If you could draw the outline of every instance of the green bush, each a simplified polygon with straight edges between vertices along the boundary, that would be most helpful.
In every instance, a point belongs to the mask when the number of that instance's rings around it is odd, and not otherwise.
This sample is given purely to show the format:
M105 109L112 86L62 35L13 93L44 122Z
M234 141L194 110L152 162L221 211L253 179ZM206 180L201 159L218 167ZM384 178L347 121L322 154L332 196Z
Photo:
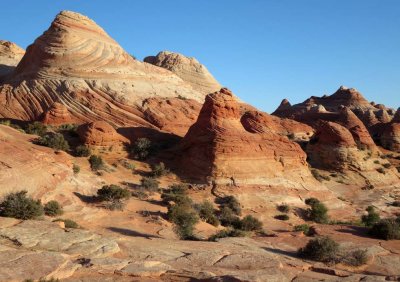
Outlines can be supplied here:
M222 207L219 212L219 213L218 217L221 223L221 225L231 227L238 227L240 224L240 218L228 207Z
M307 224L302 224L300 225L296 225L293 230L297 232L302 231L304 235L309 236L310 232L310 226Z
M0 205L0 215L6 217L11 217L24 220L30 219L34 219L38 217L43 215L44 211L43 207L40 200L35 200L27 196L27 191L21 191L19 192L11 193L7 195Z
M320 173L318 170L314 169L312 169L311 172L315 179L316 179L321 182L324 180L326 181L330 181L331 180L330 176L326 176L321 174Z
M398 199L396 202L395 200L392 204L392 206L399 207L400 207L400 202Z
M289 213L290 209L289 205L285 204L282 204L277 206L277 210L283 213Z
M329 218L327 214L328 210L326 206L317 199L315 198L309 198L305 200L305 203L310 206L310 209L308 209L308 217L313 221L319 223L327 223L329 222Z
M274 216L274 218L280 220L285 221L289 220L289 216L286 214L282 214Z
M186 185L178 184L174 184L169 187L169 189L164 190L162 194L161 193L161 198L165 204L166 203L173 202L177 204L192 204L192 200L187 196L187 187Z
M98 199L101 201L121 201L127 199L131 196L131 194L127 189L121 188L121 187L117 185L112 184L110 185L105 185L100 189L97 192Z
M221 205L221 207L227 207L231 209L236 215L241 215L241 209L239 201L233 196L225 196L227 197L219 198L218 201Z
M381 168L376 169L376 171L382 174L385 174L385 172L384 168L380 167Z
M372 226L380 220L380 216L379 215L375 210L373 206L368 206L366 209L366 210L368 213L367 215L363 215L361 218L362 223L366 226L370 227Z
M150 155L152 148L152 144L150 140L146 138L140 138L136 140L130 149L130 151L134 156L136 158L140 160L144 160L145 159Z
M386 163L382 165L383 167L387 169L391 167L391 164L390 163Z
M351 252L346 254L345 255L342 261L342 263L355 267L361 266L366 264L369 258L368 255L367 250L355 250Z
M91 154L91 149L88 147L84 145L80 145L75 148L75 155L78 157L89 157Z
M335 260L338 254L339 250L339 245L333 240L327 236L321 236L323 237L318 237L309 241L304 248L299 249L298 252L299 256L308 259L323 262L330 262Z
M247 215L241 220L240 221L240 225L238 229L245 231L258 231L262 230L262 226L263 226L262 222L260 221L256 218L251 215Z
M187 204L176 204L169 207L167 216L170 221L174 224L174 229L175 233L179 236L179 238L183 240L187 240L194 239L194 234L195 226L199 219L197 214L195 210L191 206Z
M374 237L380 239L389 240L393 240L393 239L397 240L400 239L400 226L398 221L394 219L382 219L373 225L369 231L369 234Z
M162 162L160 162L160 163L152 165L151 169L152 167L151 175L156 178L167 175L169 172L170 171L166 168L164 163Z
M67 141L65 140L63 135L58 133L48 133L44 135L35 140L36 144L52 148L52 149L59 150L67 151L69 149L69 145Z
M104 163L102 158L100 157L102 156L95 155L91 155L89 159L89 162L92 170L95 171L102 169L104 167Z
M234 229L229 228L231 229L226 229L218 231L217 233L213 235L208 238L209 241L216 241L221 238L230 237L245 237L247 233L242 230Z
M73 165L73 170L74 174L78 174L80 171L80 167L78 165L74 164Z
M216 212L212 203L208 201L205 201L200 204L197 207L200 219L214 226L218 226L220 223L215 213Z
M144 177L140 179L141 185L141 186L145 191L150 192L157 192L159 188L159 182L155 179L151 177Z
M79 228L79 225L74 221L70 219L59 219L61 218L54 220L54 222L64 222L65 226L65 228L75 228L73 229Z
M54 201L50 201L44 205L44 211L46 215L51 216L57 216L63 214L63 210L61 206L58 202L53 200Z
M47 131L47 128L43 123L36 121L32 123L29 123L25 128L25 132L29 134L33 134L41 136L45 135Z

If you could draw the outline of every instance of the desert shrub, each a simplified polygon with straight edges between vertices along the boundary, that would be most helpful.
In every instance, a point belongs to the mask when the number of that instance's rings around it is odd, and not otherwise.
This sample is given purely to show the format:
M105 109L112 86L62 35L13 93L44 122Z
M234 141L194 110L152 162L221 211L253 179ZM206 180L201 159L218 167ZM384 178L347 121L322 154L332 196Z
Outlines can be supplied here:
M151 177L144 177L140 179L141 185L141 186L145 191L150 192L157 192L159 188L159 182L155 179Z
M95 155L91 155L89 159L90 166L93 171L96 171L102 169L104 167L104 163L102 158L100 157L102 156Z
M185 96L179 95L176 97L181 100L187 100L187 98Z
M345 255L342 260L342 263L352 266L357 267L366 264L369 258L368 255L367 250L355 250L353 251L345 254Z
M151 175L156 178L163 176L169 173L169 170L166 168L164 163L162 162L160 162L160 163L152 165L151 169L152 167Z
M323 262L330 262L335 260L338 254L339 250L339 244L334 241L334 240L327 236L322 236L316 238L309 241L304 248L300 248L298 251L299 256L304 257L302 258Z
M187 196L187 186L182 184L173 184L175 185L171 185L168 189L164 190L162 194L161 193L161 198L165 204L166 203L173 202L177 204L192 204L192 200Z
M289 213L290 209L289 205L287 204L282 204L277 206L277 210L283 213Z
M314 169L312 169L311 172L315 179L319 180L318 181L322 182L323 180L328 181L330 180L330 176L326 176L321 174L318 170Z
M218 226L220 223L216 215L215 216L215 211L214 207L212 203L208 201L205 201L200 204L195 207L197 207L200 219L214 226Z
M256 218L251 215L247 215L241 220L240 221L240 225L239 223L238 229L245 231L258 231L262 230L262 222L260 221Z
M369 234L375 238L387 240L400 239L400 226L398 221L394 219L382 219L373 225L369 231Z
M0 120L0 124L3 125L7 126L11 126L11 121L9 120Z
M302 231L304 235L309 236L310 232L310 226L307 224L300 224L302 225L297 225L294 227L294 231L298 231L296 232Z
M50 201L44 205L44 213L49 216L57 216L63 214L63 210L60 204L56 201L52 200L53 201Z
M400 200L399 200L392 202L392 206L399 207L400 207Z
M380 167L381 168L376 169L376 171L382 174L385 174L385 172L384 168Z
M220 198L218 199L218 203L220 203L221 207L227 207L231 209L236 215L241 215L241 209L239 201L233 196L225 196L227 197Z
M75 148L75 155L78 157L89 157L91 154L91 149L88 147L84 145L80 145Z
M21 191L8 194L0 204L0 215L6 217L11 217L24 220L36 218L43 215L44 211L43 207L40 200L35 200L27 196L27 191Z
M208 240L211 241L216 241L221 238L232 237L245 237L247 233L242 230L234 229L228 228L230 229L224 229L219 231L215 234L209 237Z
M376 164L380 164L379 160L375 160L374 163Z
M119 161L122 165L125 168L129 170L133 170L131 171L135 170L135 164L132 163L125 159L120 159Z
M58 131L60 131L67 134L72 137L77 137L79 136L77 132L78 125L76 124L63 124L58 127Z
M25 132L29 134L33 134L41 136L43 136L45 135L47 131L47 128L43 123L36 121L32 123L29 123L25 128Z
M289 220L289 216L286 214L282 214L274 216L274 218L280 220L285 221Z
M74 174L78 174L80 171L80 166L79 166L75 164L73 164L73 170Z
M327 214L328 210L326 206L317 199L315 198L309 198L307 199L306 199L305 203L310 206L310 209L308 209L308 217L313 221L319 223L326 223L330 220Z
M391 167L391 164L390 163L386 163L382 165L383 167L387 169Z
M399 166L395 168L398 170L396 171L400 172L400 166Z
M63 135L58 133L48 133L44 135L35 140L35 143L40 145L49 147L56 150L61 150L66 151L69 149L69 145L67 141L65 140Z
M59 219L54 220L54 222L64 222L65 226L65 228L75 228L73 229L79 228L79 225L74 221L70 219L63 219L57 218Z
M195 225L199 220L198 216L196 212L190 205L186 204L175 204L169 207L167 215L169 220L174 224L174 229L175 233L179 236L179 238L183 240L187 240L194 239L194 235Z
M218 216L219 220L223 226L236 227L238 227L240 224L240 218L228 207L222 207L219 212Z
M127 199L131 196L131 194L127 189L121 188L121 187L117 185L112 184L110 185L105 185L100 189L97 192L98 199L101 201L121 201Z
M368 213L367 215L363 215L361 218L362 223L366 226L370 227L376 223L380 220L380 217L378 213L376 212L374 207L372 206L368 206L366 209L366 210Z
M131 145L130 151L134 156L136 158L140 160L144 160L145 159L150 155L152 147L151 141L149 139L145 138L140 138L136 140L132 146Z

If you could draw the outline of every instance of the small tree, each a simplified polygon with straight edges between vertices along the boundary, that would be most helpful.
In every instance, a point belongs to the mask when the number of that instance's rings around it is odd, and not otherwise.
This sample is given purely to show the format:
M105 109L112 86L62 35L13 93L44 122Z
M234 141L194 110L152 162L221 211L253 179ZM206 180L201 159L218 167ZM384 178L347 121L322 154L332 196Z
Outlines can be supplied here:
M117 201L121 201L127 199L131 196L131 193L126 189L124 189L117 185L112 184L110 185L105 185L100 189L97 192L97 193L99 200L104 201L111 201L109 202Z
M135 141L130 150L134 157L140 160L144 160L145 159L150 155L151 151L152 145L150 140L146 138L140 138Z
M370 235L378 239L391 240L395 239L396 240L400 239L400 226L399 222L395 219L382 219L373 225L369 232Z
M241 209L239 201L233 196L228 196L218 199L218 201L221 205L221 207L227 207L231 209L236 215L241 215Z
M54 201L49 201L49 202L45 204L44 209L45 214L49 216L57 216L63 214L63 210L61 206L58 202L53 200Z
M89 157L91 154L91 149L88 147L84 145L80 145L75 148L75 155L78 157Z
M104 163L102 158L100 157L102 156L95 155L91 155L89 159L89 162L92 170L95 171L102 169L104 167Z
M240 226L240 218L228 207L222 207L220 210L219 215L219 219L221 223L221 225L231 227L236 227Z
M151 173L153 177L157 178L168 174L169 172L170 171L166 168L164 163L162 162L159 163L154 165L152 165L152 171Z
M372 206L368 206L366 209L366 210L368 213L367 215L363 215L361 218L363 224L366 226L370 227L376 223L380 220L380 217L378 213L376 212L374 207Z
M176 204L183 204L192 205L192 201L187 195L187 187L186 185L178 184L174 184L169 187L169 189L164 190L162 194L161 195L161 199L162 199L164 203L174 202Z
M311 207L308 211L308 215L310 219L318 223L326 223L330 220L327 214L328 210L326 206L317 199L315 198L309 198L307 199L306 199L305 203Z
M40 200L35 200L27 196L27 191L21 191L17 192L8 194L0 205L0 215L6 217L11 217L24 220L36 218L43 215L44 211L43 207Z
M262 226L263 226L262 222L260 221L256 218L251 215L246 215L240 222L240 229L244 231L258 231L262 230Z
M35 142L39 145L46 146L56 150L61 150L66 151L69 149L69 145L67 141L65 140L63 135L58 133L48 133L43 136L39 137Z
M215 211L214 207L212 203L208 201L204 201L199 205L197 206L199 214L199 217L204 221L214 226L218 226L220 223L216 215L215 216Z
M339 244L334 241L334 240L327 236L321 236L323 237L318 237L314 239L310 240L304 248L299 249L298 253L302 258L318 261L325 262L329 262L335 260L338 254L339 250Z
M195 226L199 219L197 214L190 205L176 204L169 207L168 212L168 218L174 225L174 229L175 233L179 236L179 238L183 240L187 240L194 239L194 234Z
M25 132L29 134L33 134L41 136L45 135L47 131L47 128L43 123L36 121L32 123L30 123L28 124L25 129Z

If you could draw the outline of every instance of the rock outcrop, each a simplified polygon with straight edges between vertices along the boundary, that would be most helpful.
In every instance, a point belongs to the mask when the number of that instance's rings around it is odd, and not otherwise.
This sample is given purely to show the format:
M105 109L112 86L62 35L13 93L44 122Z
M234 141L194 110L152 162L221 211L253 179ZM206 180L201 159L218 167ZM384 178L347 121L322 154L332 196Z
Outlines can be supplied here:
M73 120L70 115L66 106L60 103L56 102L46 111L45 111L43 116L42 121L45 124L58 125L71 123L74 121Z
M207 95L203 106L196 122L189 130L180 144L178 161L180 170L186 176L203 182L208 181L214 181L218 183L229 183L234 185L247 184L266 184L286 182L289 186L296 186L312 178L306 161L306 156L298 144L273 132L266 133L258 131L248 132L241 122L241 115L238 101L228 89L224 88L217 92Z
M65 105L72 118L81 122L104 120L114 125L123 126L128 126L140 125L150 127L156 127L145 119L141 108L143 100L153 97L186 97L202 103L204 99L204 94L194 90L190 84L168 70L135 60L127 53L101 28L94 21L78 13L63 11L57 15L48 30L35 40L33 44L28 47L25 54L13 73L0 88L0 117L24 120L36 120L56 102Z
M392 151L399 152L400 152L400 123L390 123L384 127L380 140L381 140L381 145L385 148Z
M170 70L178 76L183 80L189 83L193 88L201 93L206 94L212 93L220 89L221 85L217 81L211 74L204 65L200 64L196 59L191 57L187 57L181 54L166 51L162 51L155 56L150 56L145 58L144 61L145 62Z
M1 40L0 41L0 79L2 78L1 77L11 73L20 61L23 56L25 52L26 51L14 43L9 41Z
M102 147L121 146L124 142L128 142L128 140L118 133L111 125L104 121L98 121L85 124L78 127L77 132L81 140L85 145L97 147Z

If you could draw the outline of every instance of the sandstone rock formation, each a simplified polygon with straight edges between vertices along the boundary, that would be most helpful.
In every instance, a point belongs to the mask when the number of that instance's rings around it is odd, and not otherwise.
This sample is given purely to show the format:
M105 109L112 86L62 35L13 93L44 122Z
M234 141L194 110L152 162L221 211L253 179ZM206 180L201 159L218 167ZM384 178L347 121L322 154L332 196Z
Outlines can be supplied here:
M144 62L145 62L170 70L178 76L183 80L187 82L196 90L205 95L219 90L222 87L210 73L205 66L199 63L196 59L191 57L187 57L183 55L178 53L174 53L167 51L163 51L154 56L145 57Z
M42 122L45 124L58 125L72 123L73 121L72 117L70 115L66 106L60 103L56 102L45 112L42 118Z
M14 43L10 42L11 41L0 40L0 79L2 78L1 77L11 73L20 61L25 52L26 51Z
M109 35L93 21L88 18L77 13L65 11L58 14L47 31L35 40L33 44L29 46L24 56L13 73L0 88L0 117L12 118L24 120L36 120L50 107L56 102L65 105L72 118L81 122L104 120L114 125L142 125L150 127L155 127L144 119L144 115L141 109L142 101L151 97L184 97L203 102L204 94L194 90L190 84L186 82L170 71L134 59L121 48Z
M299 145L273 132L250 132L243 126L238 102L228 89L224 88L219 91L208 95L196 122L189 130L180 144L178 161L180 169L185 176L202 181L212 180L217 183L246 184L264 184L285 181L294 186L311 178L306 161L306 157Z
M78 127L77 132L81 140L85 145L99 147L121 146L125 142L129 141L121 135L117 133L117 132L111 125L104 121L98 121L85 124Z
M391 123L387 125L386 125L383 130L380 139L381 143L383 147L392 151L399 152L400 152L400 123Z

